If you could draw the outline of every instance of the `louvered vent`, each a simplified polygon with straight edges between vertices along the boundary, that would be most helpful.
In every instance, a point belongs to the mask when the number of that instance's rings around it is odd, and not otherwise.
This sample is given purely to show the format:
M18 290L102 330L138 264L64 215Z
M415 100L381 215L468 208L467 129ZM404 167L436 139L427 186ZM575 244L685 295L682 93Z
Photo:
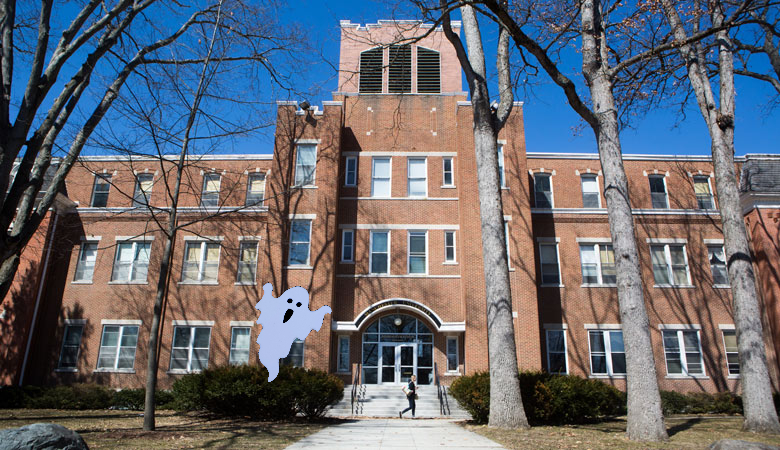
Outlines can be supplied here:
M420 47L417 47L417 91L420 93L441 93L440 58L439 52Z
M391 46L389 50L389 93L411 93L411 45L401 45L399 46Z
M379 47L374 49L368 50L361 53L360 64L359 93L382 93L382 63L383 49Z

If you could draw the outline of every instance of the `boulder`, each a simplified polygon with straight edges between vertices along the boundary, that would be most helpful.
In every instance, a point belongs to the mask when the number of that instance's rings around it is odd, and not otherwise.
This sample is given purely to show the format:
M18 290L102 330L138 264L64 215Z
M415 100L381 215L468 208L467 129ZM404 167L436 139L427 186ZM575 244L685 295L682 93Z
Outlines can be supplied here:
M57 449L70 450L87 450L88 446L79 434L67 428L60 425L49 423L37 423L17 428L0 430L0 450L32 449L51 450Z
M742 440L722 439L711 444L709 448L711 450L780 450L780 447L770 445L756 442L751 442Z

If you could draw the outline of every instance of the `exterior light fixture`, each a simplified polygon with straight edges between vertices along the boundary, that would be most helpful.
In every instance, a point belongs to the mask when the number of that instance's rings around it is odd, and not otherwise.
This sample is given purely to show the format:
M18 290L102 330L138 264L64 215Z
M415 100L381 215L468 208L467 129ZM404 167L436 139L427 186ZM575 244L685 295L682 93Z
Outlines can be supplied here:
M394 324L398 327L400 327L402 324L402 319L400 317L396 317L394 321Z

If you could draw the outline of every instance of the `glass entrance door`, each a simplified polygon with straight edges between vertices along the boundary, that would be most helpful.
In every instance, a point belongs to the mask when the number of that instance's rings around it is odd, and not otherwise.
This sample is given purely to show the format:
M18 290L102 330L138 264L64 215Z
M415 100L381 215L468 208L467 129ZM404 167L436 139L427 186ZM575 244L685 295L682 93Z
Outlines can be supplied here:
M416 374L416 363L417 357L414 344L381 343L380 376L379 383L391 383L396 384L408 382L411 376Z

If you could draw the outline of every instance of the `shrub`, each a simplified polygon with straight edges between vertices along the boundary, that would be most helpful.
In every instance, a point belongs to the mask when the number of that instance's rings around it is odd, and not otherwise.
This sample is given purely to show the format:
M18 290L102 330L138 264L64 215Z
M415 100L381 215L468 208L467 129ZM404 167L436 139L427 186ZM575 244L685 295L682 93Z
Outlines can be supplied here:
M304 416L308 418L314 418L321 417L325 412L327 407L343 399L344 387L343 381L333 375L330 375L323 371L315 369L309 370L294 370L292 380L296 389L295 397L296 411Z
M94 409L106 409L111 405L112 393L108 388L102 386L89 384L77 384L70 386L60 386L44 388L30 389L25 389L26 398L25 407L36 409L73 409L77 410Z
M25 397L23 388L16 386L0 386L0 408L4 409L19 408L24 407Z
M685 413L687 408L687 398L684 394L674 391L662 391L660 393L663 414L666 415Z
M452 383L449 389L449 393L457 400L461 407L467 411L477 423L487 423L489 416L490 386L489 372L478 372L472 375L465 375L458 378Z
M123 389L114 393L111 404L112 408L128 410L143 410L145 403L145 388L137 389ZM172 409L173 394L168 391L156 391L155 400L156 409Z
M715 394L701 393L702 392L684 394L672 391L661 391L662 408L665 415L676 414L742 414L742 401L741 397L729 392L723 392Z

